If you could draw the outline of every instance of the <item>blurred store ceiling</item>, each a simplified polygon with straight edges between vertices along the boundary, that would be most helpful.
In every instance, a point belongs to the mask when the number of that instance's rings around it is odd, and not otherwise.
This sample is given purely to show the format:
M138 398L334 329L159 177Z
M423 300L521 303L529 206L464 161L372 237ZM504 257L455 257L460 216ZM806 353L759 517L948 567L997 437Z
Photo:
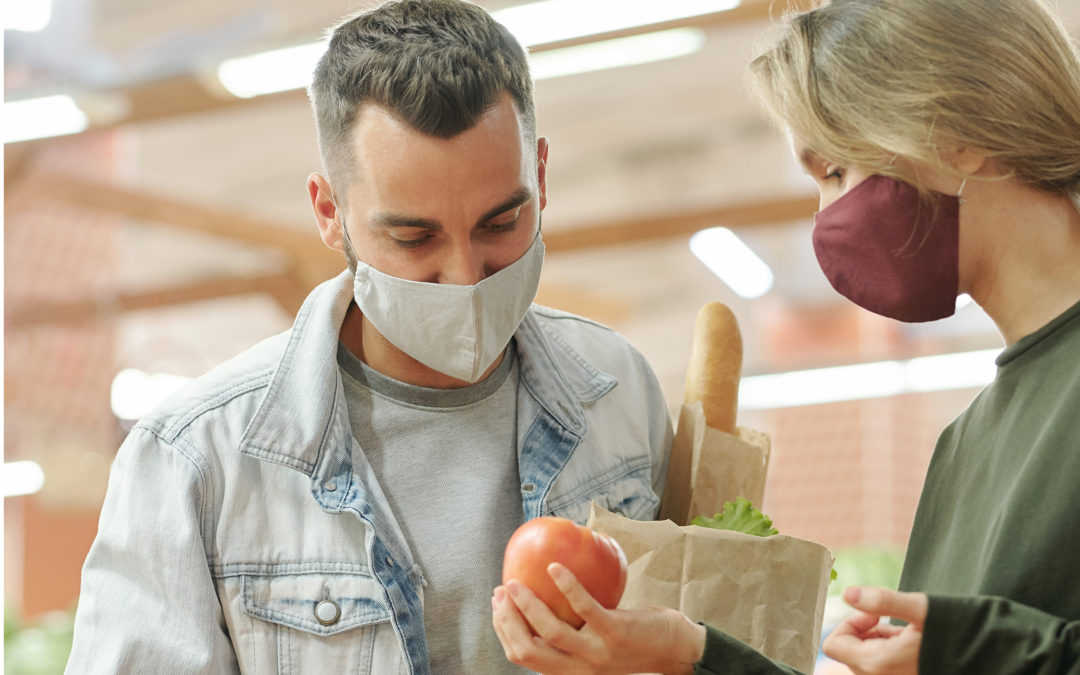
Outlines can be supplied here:
M214 67L224 59L316 40L344 15L375 3L310 0L189 0L173 3L130 0L53 0L51 23L38 33L5 32L5 101L62 93L74 96L94 112L91 130L84 134L5 145L5 214L9 221L45 198L122 219L115 269L119 281L92 302L74 289L61 301L7 304L8 331L52 323L112 320L121 326L117 365L169 369L191 376L290 323L289 313L313 284L341 269L341 261L319 242L304 187L307 174L320 169L311 114L302 91L246 99L233 98L214 84ZM815 264L809 234L816 197L813 185L795 166L784 140L769 124L744 88L745 68L784 2L745 0L737 9L682 22L705 31L704 48L678 59L538 81L539 131L550 138L549 206L544 219L549 252L539 301L598 319L622 332L644 352L658 371L670 399L680 398L694 315L705 301L721 300L736 310L746 338L745 373L998 345L993 327L975 306L932 326L878 328L877 319L851 307L832 290ZM753 300L741 299L691 254L687 242L694 231L713 226L728 226L772 268L776 283L770 293ZM82 171L62 158L96 135L108 138L115 160L112 173ZM839 323L862 335L885 335L880 350L835 343ZM1080 34L1080 0L1059 0L1060 10L1074 34ZM185 322L201 322L205 327L183 340ZM504 0L478 3L493 10L521 3ZM140 357L147 345L157 345L158 353Z

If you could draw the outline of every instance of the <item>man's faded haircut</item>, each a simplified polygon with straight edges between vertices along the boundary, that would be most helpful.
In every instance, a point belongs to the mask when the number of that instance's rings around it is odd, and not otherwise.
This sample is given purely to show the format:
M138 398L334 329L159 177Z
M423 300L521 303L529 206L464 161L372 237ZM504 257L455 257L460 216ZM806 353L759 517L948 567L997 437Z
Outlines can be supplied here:
M315 114L321 156L331 181L348 182L352 173L351 133L362 104L373 103L391 111L409 126L432 137L451 138L471 128L505 91L510 94L522 122L526 143L535 146L536 134L533 88L525 52L511 33L480 7L462 0L394 0L371 10L355 14L332 30L327 50L318 63L308 92Z

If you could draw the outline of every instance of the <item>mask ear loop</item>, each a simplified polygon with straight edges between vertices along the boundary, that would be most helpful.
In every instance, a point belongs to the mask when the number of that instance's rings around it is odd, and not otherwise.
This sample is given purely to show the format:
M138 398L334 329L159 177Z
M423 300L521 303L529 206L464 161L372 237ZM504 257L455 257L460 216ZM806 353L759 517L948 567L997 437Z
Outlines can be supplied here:
M967 176L962 181L960 188L958 189L957 196L960 205L966 204L966 200L962 196L962 192L965 186L967 181Z
M343 217L341 209L338 207L333 189L331 187L330 192L331 200L335 207L335 215L342 230L344 239L349 248L353 253L354 256L356 248L352 243Z

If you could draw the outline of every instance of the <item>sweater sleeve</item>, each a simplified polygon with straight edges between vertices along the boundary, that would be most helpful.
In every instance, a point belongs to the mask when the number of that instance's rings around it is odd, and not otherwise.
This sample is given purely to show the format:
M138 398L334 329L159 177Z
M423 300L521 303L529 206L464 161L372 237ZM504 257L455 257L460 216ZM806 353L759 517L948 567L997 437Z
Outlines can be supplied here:
M947 672L975 672L987 675L1021 672L1037 675L1080 675L1080 621L1068 621L1025 605L998 597L986 596L954 596L931 593L919 661L919 672L924 673Z
M703 624L706 629L706 642L702 659L694 665L694 675L715 675L735 673L742 675L802 675L800 672L781 662L772 660L743 642L707 624Z

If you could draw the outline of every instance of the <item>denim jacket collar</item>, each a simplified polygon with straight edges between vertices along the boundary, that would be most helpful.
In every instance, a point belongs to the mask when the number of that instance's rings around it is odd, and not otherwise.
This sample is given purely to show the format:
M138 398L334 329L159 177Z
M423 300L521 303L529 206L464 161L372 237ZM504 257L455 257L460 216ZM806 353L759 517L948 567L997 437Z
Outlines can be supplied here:
M244 433L239 445L241 453L294 468L308 475L313 474L327 443L338 440L330 437L348 429L348 424L334 424L335 416L348 414L340 406L343 397L336 356L340 329L352 299L352 274L347 270L316 288L300 309L290 332L287 345L269 384L266 395ZM617 385L617 379L589 363L553 332L544 328L530 310L515 334L521 371L521 381L532 397L567 430L580 437L587 429L582 403L595 401Z

